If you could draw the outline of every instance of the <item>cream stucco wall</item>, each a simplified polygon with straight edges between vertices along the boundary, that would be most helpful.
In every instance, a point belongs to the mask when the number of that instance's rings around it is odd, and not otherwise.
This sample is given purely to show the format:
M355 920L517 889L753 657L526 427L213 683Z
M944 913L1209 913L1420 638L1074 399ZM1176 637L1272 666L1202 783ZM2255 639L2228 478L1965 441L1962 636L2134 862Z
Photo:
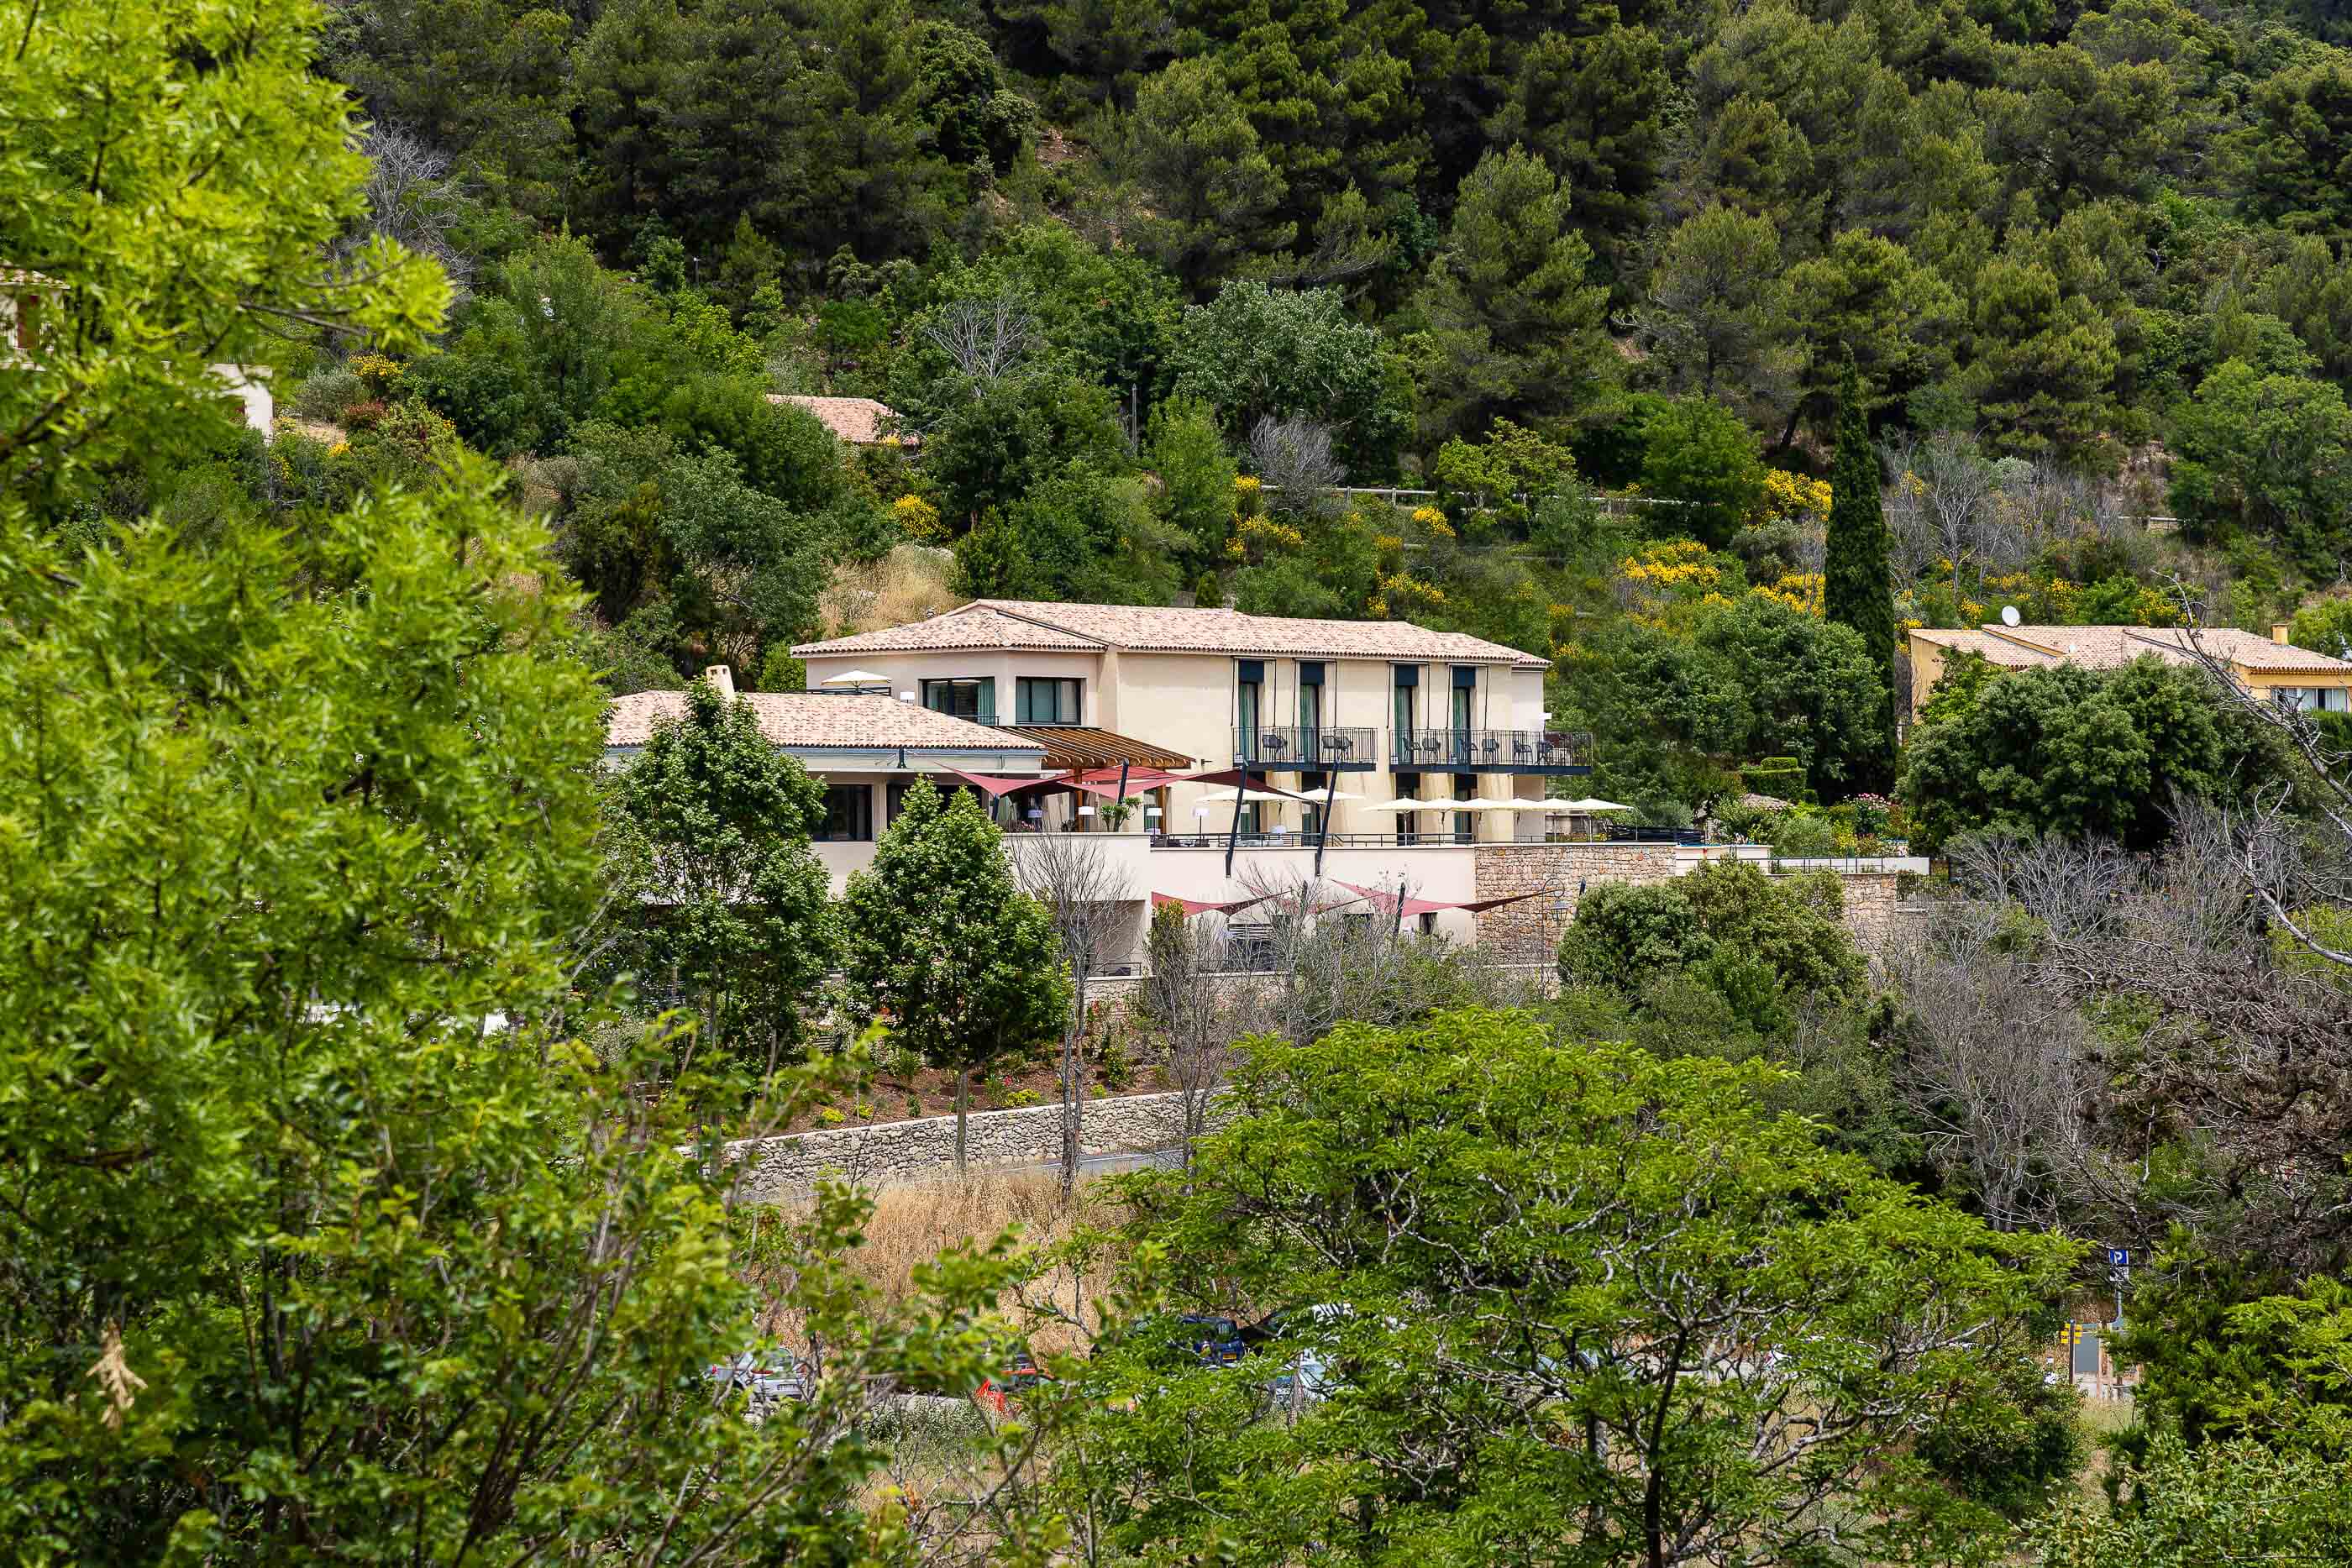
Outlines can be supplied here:
M1197 758L1205 768L1230 765L1234 754L1240 655L1116 650L1100 654L1006 650L816 655L806 661L812 689L831 674L858 668L888 677L894 692L919 692L923 679L994 679L999 721L1013 721L1015 682L1021 676L1077 677L1085 682L1081 721ZM1402 824L1394 814L1364 811L1362 806L1396 798L1399 789L1389 758L1392 732L1393 662L1387 659L1315 660L1326 665L1321 723L1329 727L1355 727L1373 731L1375 770L1339 773L1337 789L1356 800L1335 801L1331 827L1339 833L1394 833ZM1542 730L1543 672L1491 664L1477 666L1471 724L1479 729ZM1171 786L1163 829L1174 834L1221 831L1231 827L1232 805L1210 805L1205 819L1197 813L1220 786ZM1265 658L1261 723L1269 727L1298 724L1299 658ZM1441 728L1447 721L1452 664L1423 661L1414 723L1418 727ZM1411 826L1423 833L1452 832L1455 819L1441 803L1452 796L1454 774L1433 769L1422 773L1421 794L1440 802ZM1541 799L1541 779L1478 773L1473 789L1479 799ZM1486 812L1469 819L1482 841L1508 841L1518 831L1535 831L1539 819ZM1300 831L1304 809L1286 803L1264 808L1265 827ZM1299 774L1278 771L1270 777L1278 788L1297 789Z

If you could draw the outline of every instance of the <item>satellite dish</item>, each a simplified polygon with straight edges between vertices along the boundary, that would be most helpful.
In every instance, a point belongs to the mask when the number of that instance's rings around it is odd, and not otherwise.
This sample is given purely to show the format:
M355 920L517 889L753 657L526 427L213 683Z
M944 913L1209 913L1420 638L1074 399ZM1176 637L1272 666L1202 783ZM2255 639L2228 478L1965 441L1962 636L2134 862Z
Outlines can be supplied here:
M2020 624L2021 619L2018 610L2012 605L2005 605L2000 611L2000 620L2007 626L2013 628Z

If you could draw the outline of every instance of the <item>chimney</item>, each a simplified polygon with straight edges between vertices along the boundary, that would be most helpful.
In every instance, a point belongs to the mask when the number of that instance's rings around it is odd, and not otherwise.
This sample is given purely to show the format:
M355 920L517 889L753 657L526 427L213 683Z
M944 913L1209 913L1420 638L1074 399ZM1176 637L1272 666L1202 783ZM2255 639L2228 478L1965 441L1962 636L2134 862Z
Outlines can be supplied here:
M2284 623L2274 623L2271 629L2271 638L2274 644L2284 646L2289 644L2290 635L2290 626Z
M732 700L736 695L730 667L724 664L709 666L704 673L704 679L724 698Z

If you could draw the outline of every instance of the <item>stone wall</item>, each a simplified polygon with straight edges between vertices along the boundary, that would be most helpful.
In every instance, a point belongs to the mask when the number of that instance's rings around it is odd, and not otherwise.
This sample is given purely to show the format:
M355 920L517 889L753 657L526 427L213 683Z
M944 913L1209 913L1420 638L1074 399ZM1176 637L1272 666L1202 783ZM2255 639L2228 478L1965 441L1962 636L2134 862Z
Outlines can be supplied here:
M1665 843L1589 843L1494 845L1477 851L1475 894L1480 899L1530 893L1550 894L1480 913L1476 917L1477 940L1507 958L1534 962L1555 952L1585 890L1598 883L1654 883L1694 871L1701 861ZM1844 924L1866 955L1883 951L1903 907L1898 901L1898 873L1892 871L1840 869Z
M1517 843L1483 846L1476 851L1475 897L1483 899L1526 894L1549 894L1477 914L1475 939L1509 957L1534 958L1555 953L1585 888L1600 881L1644 883L1666 881L1677 874L1675 846L1670 843L1592 842L1548 844Z
M831 1175L874 1188L898 1181L931 1178L954 1167L955 1117L949 1115L866 1127L820 1131L730 1144L725 1154L730 1164L748 1166L737 1193L739 1202L772 1202L807 1190L819 1176ZM1183 1095L1161 1093L1091 1100L1086 1107L1080 1142L1087 1154L1150 1152L1174 1147L1183 1140ZM1006 1111L973 1112L968 1117L967 1147L969 1166L1027 1166L1056 1162L1061 1156L1060 1105L1048 1104Z
M1842 873L1843 921L1864 954L1875 956L1884 952L1894 930L1898 904L1897 873Z

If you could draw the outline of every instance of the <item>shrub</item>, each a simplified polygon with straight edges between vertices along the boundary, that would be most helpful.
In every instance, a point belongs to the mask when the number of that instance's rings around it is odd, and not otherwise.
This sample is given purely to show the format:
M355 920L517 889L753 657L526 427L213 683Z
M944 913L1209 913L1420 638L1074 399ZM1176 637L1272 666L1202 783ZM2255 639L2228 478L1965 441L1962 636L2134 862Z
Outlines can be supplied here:
M294 413L306 420L341 423L347 410L367 397L360 378L345 367L320 371L307 379L298 389L292 402Z

